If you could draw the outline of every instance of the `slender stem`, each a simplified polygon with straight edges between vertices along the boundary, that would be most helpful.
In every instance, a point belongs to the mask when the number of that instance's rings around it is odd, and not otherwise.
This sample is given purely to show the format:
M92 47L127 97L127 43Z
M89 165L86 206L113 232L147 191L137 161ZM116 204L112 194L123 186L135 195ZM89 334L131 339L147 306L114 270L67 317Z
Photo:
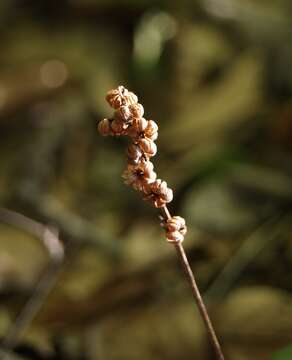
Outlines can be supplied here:
M206 327L210 340L212 344L219 360L224 360L224 356L213 326L210 319L206 308L202 298L195 279L194 275L192 271L185 252L183 247L181 243L175 244L175 246L177 253L189 282L192 290L193 295L195 299L199 310Z
M33 320L39 311L45 300L54 286L57 280L63 262L51 261L46 268L41 276L35 289L33 293L29 298L16 319L11 328L7 333L3 341L2 345L4 349L12 351L18 343L23 335L27 329L31 324ZM3 357L2 360L8 360L10 357Z
M39 311L57 280L63 264L64 258L64 250L62 242L59 239L57 229L48 227L34 220L16 212L4 208L0 208L0 219L10 225L15 226L27 232L40 239L47 250L49 255L49 261L39 279L34 291L28 299L15 321L5 336L1 345L7 351L13 351L13 350L19 342L27 329ZM0 354L0 360L7 360L11 358L10 353Z
M3 208L0 207L0 220L10 225L14 226L27 232L40 239L47 250L49 256L51 260L58 261L63 259L64 255L64 250L63 245L58 236L58 230L52 227L49 227L38 222L28 217L14 211Z
M181 263L185 273L188 281L191 287L193 295L197 304L200 313L205 325L211 344L212 344L218 359L219 360L224 360L224 356L213 326L209 317L208 312L204 303L198 287L195 278L184 249L182 244L183 243L179 242L174 244L178 257ZM166 206L161 209L164 219L170 219L171 217L170 212Z

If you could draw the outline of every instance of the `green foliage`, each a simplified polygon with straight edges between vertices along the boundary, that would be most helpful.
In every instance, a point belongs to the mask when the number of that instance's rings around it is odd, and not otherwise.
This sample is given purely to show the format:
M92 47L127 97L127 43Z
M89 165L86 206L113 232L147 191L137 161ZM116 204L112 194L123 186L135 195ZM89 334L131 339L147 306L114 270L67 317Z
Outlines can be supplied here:
M273 354L271 360L291 360L292 358L292 345L290 345L278 351Z

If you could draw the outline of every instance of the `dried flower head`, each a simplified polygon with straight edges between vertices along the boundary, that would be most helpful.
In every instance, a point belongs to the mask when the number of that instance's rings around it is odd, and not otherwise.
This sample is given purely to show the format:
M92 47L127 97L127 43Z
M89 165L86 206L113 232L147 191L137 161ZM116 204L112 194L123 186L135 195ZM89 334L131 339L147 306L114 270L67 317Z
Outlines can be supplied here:
M142 191L143 187L155 181L156 177L156 173L153 171L154 167L152 162L148 161L141 161L138 165L134 165L128 164L127 168L124 172L122 176L124 179L126 184L130 185L131 186L135 189L139 191Z
M133 139L133 143L128 146L127 151L128 165L123 175L125 182L143 193L144 199L149 201L156 207L163 207L173 199L173 191L168 187L166 182L156 178L152 162L148 160L157 153L157 147L154 141L158 138L158 125L152 120L143 119L144 111L143 105L139 104L136 95L130 92L121 85L116 89L109 91L106 98L111 106L116 109L113 120L104 120L99 124L99 128L102 134L106 135L110 134L117 135L128 135ZM175 237L177 231L181 236L182 230L168 231L169 237Z
M162 181L161 179L157 179L157 180L152 183L151 183L143 188L144 196L143 195L144 200L151 202L155 207L159 208L164 206L168 203L172 201L173 197L173 191L169 188L168 187L166 181Z

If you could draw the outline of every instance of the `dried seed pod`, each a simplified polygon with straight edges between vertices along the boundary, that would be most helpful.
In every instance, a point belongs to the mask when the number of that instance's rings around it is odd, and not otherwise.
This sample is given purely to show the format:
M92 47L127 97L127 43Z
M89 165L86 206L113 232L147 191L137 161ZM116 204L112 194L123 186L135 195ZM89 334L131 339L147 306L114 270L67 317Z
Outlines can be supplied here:
M169 219L168 219L161 225L165 228L167 240L170 242L182 242L187 231L185 220L185 219L179 216L174 216Z
M174 243L182 242L184 239L184 235L182 235L179 231L176 231L172 232L168 232L166 233L166 237L168 242L176 242Z
M148 121L145 118L141 117L142 118L135 119L133 122L133 127L137 133L141 133L144 132L148 125Z
M168 187L166 182L159 179L157 179L157 180L152 183L151 183L143 188L144 196L144 200L149 201L156 207L158 208L163 206L167 203L171 202L173 198L173 194L172 190Z
M151 140L146 138L142 138L137 141L137 143L140 148L145 154L148 157L154 157L157 152L157 147L155 143Z
M118 116L126 123L130 123L132 120L132 114L128 105L124 105L120 107L119 108L117 111L117 116Z
M185 219L179 216L173 216L169 219L168 219L164 225L164 227L168 230L166 231L170 231L170 232L179 230L180 231L181 229L185 229L186 224L185 223Z
M158 137L158 127L156 123L152 120L147 121L145 118L139 118L133 120L132 125L129 129L128 135L134 139L136 140L140 138L146 138L150 140L155 141Z
M133 138L135 139L144 137L144 131L146 128L148 124L148 121L144 118L137 118L139 119L134 119L132 124L129 128L128 135Z
M110 90L107 94L106 99L111 107L117 110L120 106L125 105L130 105L135 104L139 101L138 100L137 96L133 93L129 91L124 87L123 86L119 86L115 89Z
M116 118L111 122L110 126L111 124L112 133L113 131L114 135L125 135L126 133L127 125L123 124L125 123L120 120L121 119Z
M127 152L128 162L133 165L137 165L143 158L144 155L141 149L140 149L138 145L134 144L130 144L127 149Z
M167 185L166 181L164 181L160 179L159 179L154 183L152 185L151 190L152 192L162 194L160 193L165 193L166 189L167 189Z
M126 96L126 103L129 105L138 103L138 97L132 92L128 91L128 92Z
M105 136L112 135L113 135L113 132L112 132L110 120L105 118L106 119L101 120L98 125L98 129L101 135Z
M155 141L158 137L158 126L155 121L151 120L149 120L147 126L144 131L144 137L145 137L153 141Z
M106 97L106 99L109 104L112 108L117 109L124 104L125 104L125 96L127 95L128 91L122 86L118 86L118 88L110 90L107 94Z
M154 167L152 163L149 161L141 161L138 165L134 165L128 164L127 168L124 172L122 176L124 179L126 184L133 186L134 190L142 191L144 186L151 183L155 181L156 177L156 173L153 171Z
M137 103L135 104L133 104L129 105L129 108L132 115L132 118L135 119L142 118L144 114L144 108L141 104Z
M142 105L140 104L133 104L129 105L121 105L117 111L121 119L126 123L132 123L134 119L138 119L142 117L144 113L144 109Z

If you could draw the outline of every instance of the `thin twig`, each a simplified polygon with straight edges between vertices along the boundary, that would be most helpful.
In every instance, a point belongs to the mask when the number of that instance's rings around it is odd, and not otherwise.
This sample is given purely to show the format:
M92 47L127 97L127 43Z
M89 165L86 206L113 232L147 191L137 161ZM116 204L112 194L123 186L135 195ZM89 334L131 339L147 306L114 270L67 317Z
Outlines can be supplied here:
M26 303L23 307L20 313L7 333L2 343L3 349L12 351L20 341L25 332L28 328L43 304L46 298L55 284L61 269L62 262L51 262L46 268L40 278L32 294ZM9 359L5 356L2 360Z
M34 220L16 212L4 208L0 208L0 220L28 232L34 236L40 239L47 250L49 255L49 262L42 273L34 290L4 338L2 345L5 350L12 351L18 343L40 309L46 298L55 284L64 259L64 250L63 245L59 239L57 229L48 227ZM9 359L11 355L7 354L2 357L2 360Z
M70 211L66 210L58 199L54 197L37 194L26 193L25 196L21 193L21 199L24 205L40 216L40 218L54 224L59 230L65 243L76 244L76 246L85 245L93 246L103 253L109 258L115 260L120 256L120 250L119 242L106 235L105 233L101 233L99 229L91 222Z
M217 356L218 360L224 360L224 356L213 326L209 317L206 307L202 298L194 276L194 274L191 268L187 257L185 251L181 242L175 243L174 244L177 254L192 290L192 292L205 325L208 333L209 338ZM171 219L170 213L166 205L162 209L162 214L165 220Z
M64 255L64 250L63 245L59 239L58 232L56 228L46 226L39 222L21 214L11 210L4 208L0 208L0 220L10 225L21 229L40 239L48 252L50 259L54 259L55 261L62 260Z
M286 216L277 215L267 220L252 232L243 242L215 278L204 295L205 299L208 304L214 300L217 301L228 293L234 284L238 279L242 273L267 246L273 246L279 238L280 235L291 227L291 213Z

